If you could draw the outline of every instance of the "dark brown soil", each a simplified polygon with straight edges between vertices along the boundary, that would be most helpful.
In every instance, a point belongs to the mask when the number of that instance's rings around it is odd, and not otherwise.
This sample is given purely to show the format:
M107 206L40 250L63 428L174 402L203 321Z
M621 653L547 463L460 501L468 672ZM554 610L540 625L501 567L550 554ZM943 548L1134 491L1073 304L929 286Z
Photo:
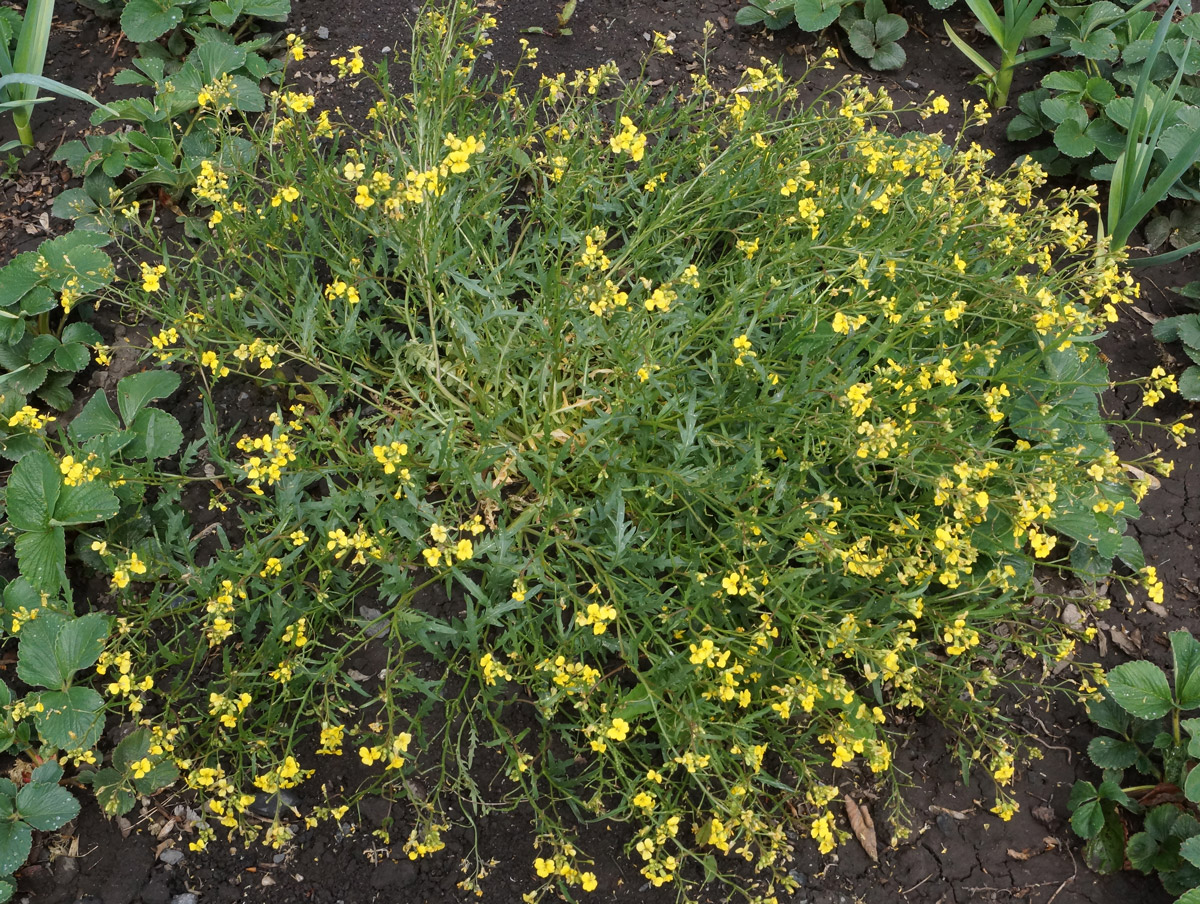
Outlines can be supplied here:
M60 838L49 837L20 874L20 899L48 904L174 904L234 902L514 902L536 883L532 867L536 829L526 811L474 817L474 827L451 830L445 851L414 863L370 834L388 824L393 838L407 838L409 810L384 800L369 801L338 830L327 824L302 834L285 854L213 843L204 854L187 853L186 838L152 832L189 801L169 797L149 803L120 824L104 820L90 803ZM1042 745L1044 757L1017 776L1018 815L1006 824L986 812L992 798L977 775L966 786L941 728L915 721L896 763L910 779L905 795L913 836L884 849L876 865L854 841L826 859L799 837L795 875L802 885L790 904L955 904L1020 901L1035 904L1156 904L1169 899L1154 880L1131 872L1102 878L1087 870L1065 818L1068 790L1078 777L1096 778L1082 754L1091 734L1076 703L1058 698L1025 700L1009 710L1014 721ZM568 36L553 36L560 4L552 0L483 0L500 21L493 49L498 66L512 65L522 35L541 48L541 72L582 69L613 58L625 73L637 72L651 32L673 35L674 56L652 60L646 78L666 85L685 79L700 48L706 19L717 25L707 53L714 82L728 84L762 56L782 60L793 75L840 34L834 28L819 38L791 30L772 35L734 26L738 0L580 0ZM1164 662L1167 630L1196 627L1196 538L1200 528L1198 451L1195 443L1170 453L1176 471L1142 504L1145 516L1134 528L1167 587L1167 609L1150 611L1143 594L1112 586L1099 647L1080 654L1112 667L1134 649ZM0 179L0 263L67 225L49 218L49 204L70 180L65 168L48 160L56 147L87 129L87 110L80 104L59 101L39 107L34 125L41 144ZM910 60L902 71L880 75L851 58L804 89L812 95L835 78L856 70L903 101L943 93L957 110L960 99L979 100L968 62L942 37L941 14L921 3L902 10L913 28L904 43ZM412 6L387 0L295 0L289 30L301 32L323 58L359 44L368 60L407 45ZM130 48L116 29L68 3L61 3L46 73L107 98L114 72L126 65ZM1178 299L1165 289L1200 277L1200 262L1186 261L1145 277L1140 309L1126 312L1102 344L1115 380L1146 374L1159 363L1177 373L1181 364L1149 336L1149 320L1176 312ZM621 832L594 828L583 831L580 848L593 857L601 889L586 899L607 902L668 902L674 893L648 888L623 850ZM976 137L1005 163L1021 152L1004 141L1007 110ZM1122 427L1113 429L1122 457L1144 455L1164 439ZM480 896L459 888L461 862L475 853L491 866ZM1117 388L1107 395L1108 410L1116 421L1134 416L1141 392ZM1173 398L1151 413L1169 422L1190 406ZM353 119L356 99L325 94L323 105L339 105ZM961 7L946 13L963 34L971 33ZM482 784L495 766L484 760L476 767ZM340 780L335 767L307 784ZM1037 75L1020 74L1013 97ZM724 901L715 889L701 900ZM328 40L316 39L317 28L328 28ZM883 803L871 807L881 823Z

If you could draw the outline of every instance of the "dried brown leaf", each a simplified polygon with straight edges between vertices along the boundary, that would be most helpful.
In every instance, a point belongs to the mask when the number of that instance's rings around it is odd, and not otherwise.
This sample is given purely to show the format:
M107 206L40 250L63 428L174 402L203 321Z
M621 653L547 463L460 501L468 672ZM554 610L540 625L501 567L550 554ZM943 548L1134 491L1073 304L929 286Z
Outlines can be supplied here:
M929 806L929 811L936 815L945 815L959 821L966 821L973 810L967 811L963 811L955 810L935 805Z
M874 862L878 862L878 853L877 840L872 818L867 807L858 805L848 794L844 800L850 827L870 859Z

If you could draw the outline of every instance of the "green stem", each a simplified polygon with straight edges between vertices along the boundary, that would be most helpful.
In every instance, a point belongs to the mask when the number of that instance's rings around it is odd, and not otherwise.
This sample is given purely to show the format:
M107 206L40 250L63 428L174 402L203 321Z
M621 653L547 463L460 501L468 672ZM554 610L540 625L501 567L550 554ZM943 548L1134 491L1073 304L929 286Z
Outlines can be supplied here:
M14 72L38 76L42 75L54 9L54 0L30 0L23 22L13 63ZM33 146L33 135L30 123L33 106L32 101L37 97L37 88L27 85L14 91L15 98L30 101L27 105L13 109L13 120L20 142L26 146Z

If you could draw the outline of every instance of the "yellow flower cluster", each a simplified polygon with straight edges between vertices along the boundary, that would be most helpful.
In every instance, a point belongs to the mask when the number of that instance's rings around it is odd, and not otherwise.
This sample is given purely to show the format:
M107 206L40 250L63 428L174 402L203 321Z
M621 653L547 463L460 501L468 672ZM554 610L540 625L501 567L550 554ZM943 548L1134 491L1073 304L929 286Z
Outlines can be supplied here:
M243 466L250 490L257 495L263 495L262 482L271 487L282 478L283 469L296 460L296 454L291 439L291 435L285 432L280 432L277 437L267 433L259 437L243 437L235 444L239 450L245 452L262 452L262 455L250 455Z
M444 564L448 568L453 567L454 563L472 559L475 554L474 541L463 535L468 533L472 536L477 536L485 531L481 516L477 515L457 527L457 539L451 539L451 529L437 523L431 524L430 533L432 544L421 551L422 556L429 568L436 568Z
M403 497L403 485L411 482L411 469L403 462L410 452L407 443L392 441L386 445L378 444L372 446L372 452L376 461L382 468L385 475L396 476L402 485L392 494L396 500Z
M411 734L407 732L401 732L393 737L389 743L370 746L363 745L359 747L358 752L360 758L364 765L371 765L376 762L386 760L385 770L396 770L402 768L404 764L404 755L408 750L412 740Z
M551 858L537 857L534 862L534 868L538 876L543 879L556 878L565 885L578 886L588 893L597 889L598 883L595 874L589 871L579 871L574 864L577 852L572 844L559 841L559 848Z
M242 343L231 353L236 359L243 362L254 359L261 370L268 370L274 366L274 358L279 354L279 345L269 343L259 338L254 338L250 344Z
M57 420L54 416L40 414L37 409L29 405L25 405L8 419L7 424L8 428L26 428L30 431L40 431L49 424Z
M354 554L350 561L350 565L365 565L368 558L375 560L382 559L383 553L379 536L373 536L360 523L353 534L348 535L342 527L327 531L326 549L333 552L335 561L339 561L353 549Z
M59 465L64 484L68 486L77 486L92 481L102 473L102 468L88 465L97 459L96 453L89 453L84 461L78 461L71 455L64 456Z
M348 49L349 57L341 56L330 60L331 65L337 70L337 77L341 79L360 74L364 67L364 61L361 55L362 46L353 46Z
M647 136L639 131L629 116L622 116L620 120L621 131L613 135L609 141L610 148L614 154L628 154L634 162L639 162L644 158Z
M253 700L249 693L244 692L234 697L228 697L216 692L209 692L209 714L217 716L220 725L226 728L233 728L237 726L239 717Z
M236 600L247 600L246 590L235 588L231 580L225 579L221 582L220 591L206 602L207 621L205 631L210 648L218 646L231 635L235 627L232 617L236 604Z
M440 833L449 829L448 824L439 824L426 826L423 831L419 832L417 826L412 829L408 838L404 844L403 849L411 861L442 850L446 847Z

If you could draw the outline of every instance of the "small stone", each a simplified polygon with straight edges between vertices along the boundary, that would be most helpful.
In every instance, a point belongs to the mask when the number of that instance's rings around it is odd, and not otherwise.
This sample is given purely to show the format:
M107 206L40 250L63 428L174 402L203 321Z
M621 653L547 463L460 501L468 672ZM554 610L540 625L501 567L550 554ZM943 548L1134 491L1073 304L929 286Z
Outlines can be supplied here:
M173 848L166 848L159 855L159 859L163 862L169 865L176 865L184 859L184 853L180 850Z
M250 811L265 817L273 818L280 812L300 809L301 800L297 795L286 789L282 789L278 792L271 794L260 792L256 793L254 801L247 807Z
M328 27L321 26L316 29L316 35L319 40L328 40L330 35Z
M173 896L170 900L170 904L199 904L199 899L196 893L188 892Z
M374 827L380 827L391 812L391 806L388 801L379 797L368 797L360 802L359 809L362 816Z
M920 84L914 80L910 79L905 79L903 83L905 86L912 90L920 90Z
M76 858L72 857L62 857L54 862L54 880L57 885L64 886L74 881L78 873L78 862Z

